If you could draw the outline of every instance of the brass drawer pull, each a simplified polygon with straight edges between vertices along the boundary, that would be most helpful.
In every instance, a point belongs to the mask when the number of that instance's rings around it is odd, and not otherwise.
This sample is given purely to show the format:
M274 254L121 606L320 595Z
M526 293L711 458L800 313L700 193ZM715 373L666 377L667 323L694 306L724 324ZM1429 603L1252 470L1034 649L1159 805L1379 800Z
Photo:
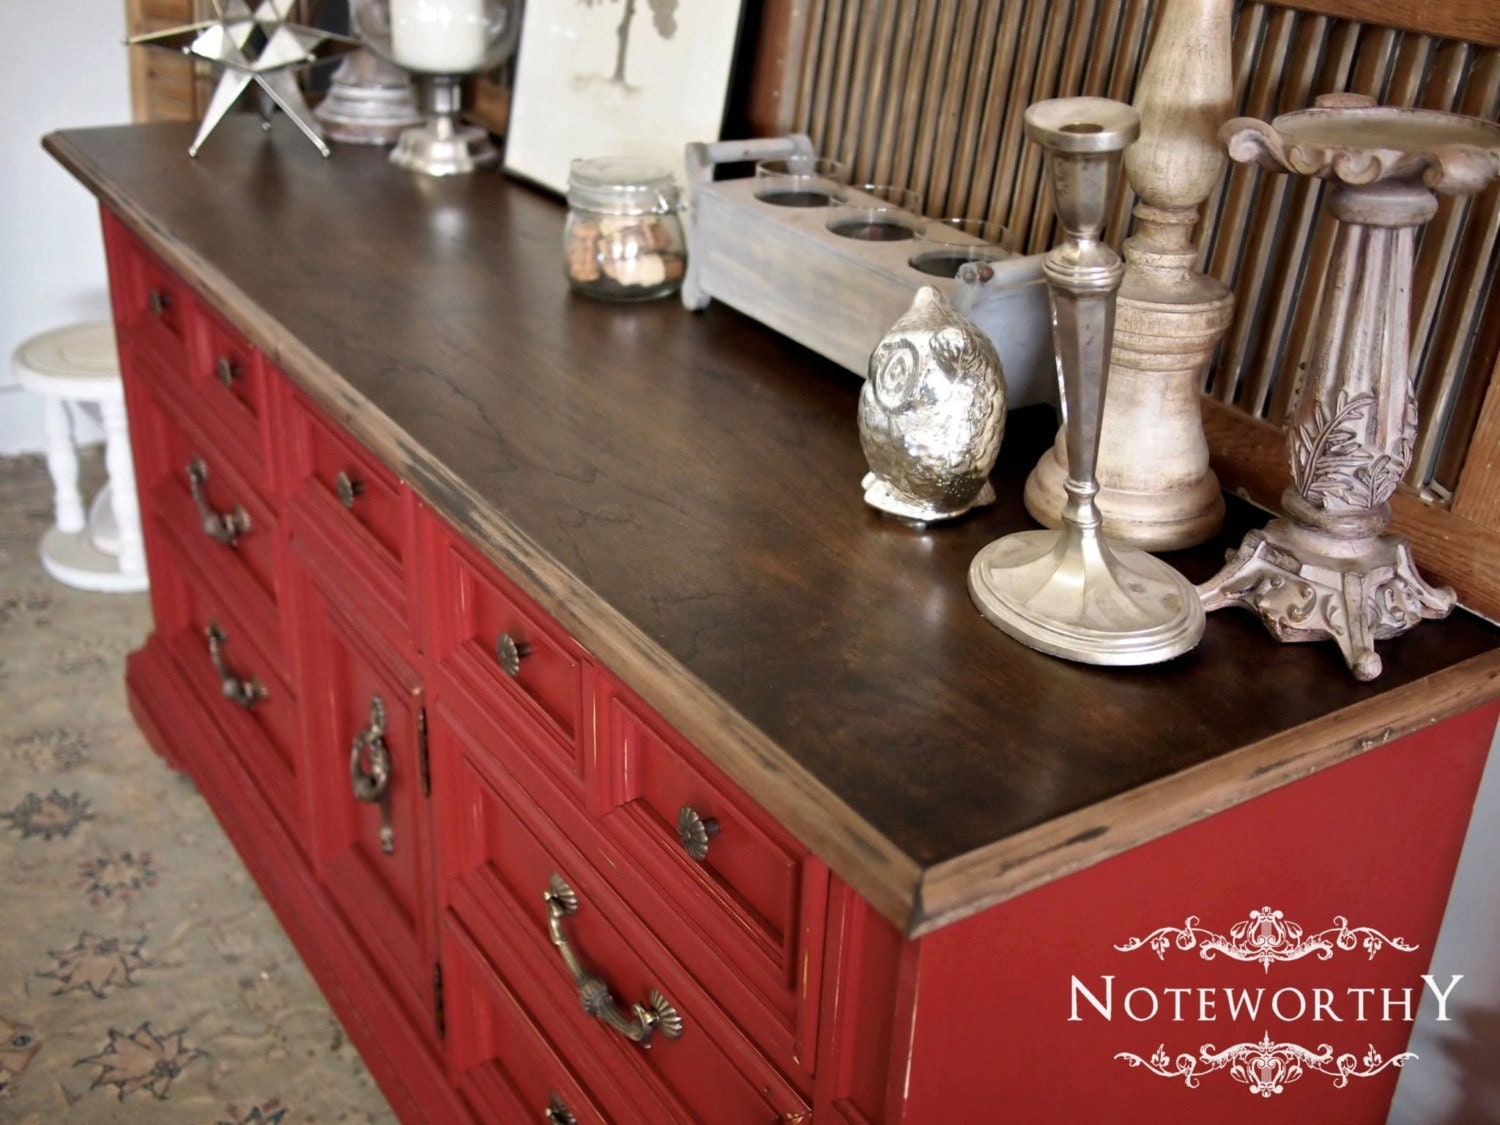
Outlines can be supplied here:
M512 678L518 677L520 671L521 661L531 653L532 649L530 643L515 640L510 634L503 632L498 635L495 648L498 661L503 671Z
M268 691L257 679L239 679L227 668L223 651L229 640L217 621L211 621L205 630L210 658L220 681L221 693L229 701L247 710L252 710L256 703L268 698Z
M347 472L340 471L335 478L336 493L341 504L347 510L352 510L356 498L364 492L364 486L362 482L349 476Z
M392 771L392 758L384 738L386 723L386 712L382 697L375 695L370 698L370 724L358 733L352 742L350 762L351 787L354 797L361 802L379 803L382 821L379 837L382 851L386 854L393 854L395 850L393 829L390 818L389 793Z
M701 863L706 861L709 851L709 842L720 833L720 825L715 818L702 818L691 806L683 806L679 811L677 819L677 830L679 839L686 853L693 859Z
M547 1107L543 1114L543 1121L549 1125L577 1125L577 1120L575 1116L567 1107L554 1091L551 1096Z
M226 356L221 356L216 360L215 371L217 379L226 389L231 388L233 384L241 374L239 365Z
M158 287L149 287L147 298L148 308L152 315L159 318L163 316L165 310L171 307L172 302L169 294Z
M201 457L195 456L186 468L191 494L201 518L201 527L205 535L223 545L232 547L251 530L251 518L242 506L236 506L232 512L217 512L210 507L203 490L208 477L208 469Z
M630 1018L622 1013L604 981L589 972L572 946L563 927L563 919L577 912L580 904L576 893L555 871L550 877L548 890L542 895L547 905L550 937L574 980L583 1010L625 1037L649 1050L654 1033L659 1032L671 1040L680 1037L684 1029L683 1018L658 990L652 988L645 1003L632 1004Z

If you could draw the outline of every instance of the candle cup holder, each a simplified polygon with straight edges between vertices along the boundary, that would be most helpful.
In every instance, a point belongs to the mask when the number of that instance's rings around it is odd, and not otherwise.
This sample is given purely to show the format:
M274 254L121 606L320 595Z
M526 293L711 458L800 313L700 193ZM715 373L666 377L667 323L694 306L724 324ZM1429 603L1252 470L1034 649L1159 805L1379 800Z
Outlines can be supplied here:
M483 128L461 124L464 78L493 70L513 56L519 36L521 0L355 0L352 9L354 27L362 41L374 53L411 74L425 123L401 133L389 157L392 163L416 172L436 176L464 174L498 166L501 154Z
M756 181L755 199L774 206L801 208L826 208L832 204L849 178L847 168L840 161L801 154L794 154L789 157L757 161L755 169Z
M1371 680L1383 670L1373 644L1452 611L1454 590L1430 585L1418 574L1405 536L1384 533L1391 517L1389 500L1412 462L1418 412L1409 374L1409 327L1416 231L1436 214L1438 194L1477 194L1500 176L1500 126L1479 119L1425 110L1379 107L1369 98L1345 94L1320 97L1314 108L1278 116L1271 124L1248 118L1232 119L1220 131L1233 159L1269 169L1332 181L1324 204L1338 224L1308 372L1287 434L1293 482L1283 495L1285 517L1249 534L1221 572L1199 588L1207 611L1237 604L1256 612L1278 641L1291 642L1333 639L1357 680Z
M1099 665L1143 665L1167 660L1193 648L1203 634L1205 613L1193 586L1176 570L1140 550L1113 546L1104 536L1095 499L1099 488L1095 472L1116 294L1124 271L1118 255L1099 240L1123 150L1139 134L1139 115L1130 106L1102 98L1066 98L1040 102L1026 109L1026 134L1045 149L1058 216L1067 238L1045 258L1063 399L1069 471L1060 529L1014 533L988 545L973 559L968 576L970 594L981 613L994 625L1026 645L1058 657Z
M829 202L826 229L843 238L871 242L907 241L917 238L925 228L926 220L921 217L922 198L917 192L889 185L865 184L839 191Z

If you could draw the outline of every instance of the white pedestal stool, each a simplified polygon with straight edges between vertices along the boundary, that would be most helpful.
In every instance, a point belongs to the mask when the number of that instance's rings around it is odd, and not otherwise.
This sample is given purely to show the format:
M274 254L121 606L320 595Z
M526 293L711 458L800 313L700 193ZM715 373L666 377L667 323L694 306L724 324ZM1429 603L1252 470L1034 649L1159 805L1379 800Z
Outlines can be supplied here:
M48 573L64 584L85 590L118 592L144 590L148 584L124 400L113 329L109 322L91 322L48 331L20 343L12 358L19 385L43 398L47 464L53 481L56 525L43 535L39 557ZM86 515L78 488L78 464L69 416L83 403L99 404L106 437L106 467L109 478Z

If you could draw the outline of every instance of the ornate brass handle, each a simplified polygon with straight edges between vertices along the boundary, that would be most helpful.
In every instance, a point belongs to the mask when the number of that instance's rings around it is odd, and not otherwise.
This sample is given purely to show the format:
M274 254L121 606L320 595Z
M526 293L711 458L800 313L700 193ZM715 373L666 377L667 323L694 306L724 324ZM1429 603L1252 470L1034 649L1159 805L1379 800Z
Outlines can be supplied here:
M533 651L529 643L515 640L510 634L503 632L498 635L496 642L496 655L502 670L512 678L519 676L521 661Z
M257 679L242 679L235 676L226 666L223 650L229 639L216 621L211 621L205 630L210 658L220 681L222 695L231 702L247 710L252 710L256 703L269 697L267 690Z
M208 470L201 457L195 456L186 468L191 494L200 514L202 531L214 541L227 546L235 546L239 538L251 530L250 516L242 506L238 506L231 512L217 512L210 507L204 494L204 486L208 477Z
M554 1091L551 1096L547 1107L543 1114L543 1121L549 1125L576 1125L577 1120L575 1116L567 1107Z
M161 317L166 309L171 306L171 297L159 288L153 286L148 290L147 299L148 307L153 316Z
M381 811L382 825L379 835L382 852L393 855L395 848L389 805L389 789L392 771L392 758L384 738L386 723L386 712L382 697L373 695L370 702L370 724L358 733L352 742L350 762L351 787L354 797L361 802L378 803Z
M677 819L677 830L680 841L686 853L693 859L701 863L706 860L709 852L709 841L718 835L721 827L715 818L703 818L690 806L683 806L679 811Z
M215 372L219 382L228 390L240 375L240 367L227 356L221 356L216 360Z
M336 493L342 506L351 511L356 498L364 492L364 483L350 477L347 472L340 471L335 478Z
M570 942L562 923L565 917L578 912L579 902L576 893L555 871L550 877L548 890L542 895L547 905L550 937L574 980L581 1005L586 1013L604 1023L623 1036L649 1049L654 1033L659 1032L671 1040L680 1037L684 1029L683 1018L658 990L652 988L645 1003L632 1004L630 1018L622 1013L604 981L588 971Z

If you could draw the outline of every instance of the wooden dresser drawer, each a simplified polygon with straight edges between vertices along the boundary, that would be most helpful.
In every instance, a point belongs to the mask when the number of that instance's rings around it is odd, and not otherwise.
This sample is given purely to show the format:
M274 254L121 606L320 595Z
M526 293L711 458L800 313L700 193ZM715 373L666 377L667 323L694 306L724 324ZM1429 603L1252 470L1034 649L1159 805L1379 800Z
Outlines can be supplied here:
M153 603L164 617L157 622L186 678L201 700L202 706L226 736L224 740L252 782L281 819L290 836L305 846L306 827L298 785L300 726L298 698L254 640L238 614L212 591L192 564L171 554L152 558L152 583L162 590Z
M138 486L173 542L175 549L192 560L195 568L221 599L235 606L249 633L282 677L289 675L280 609L279 526L274 512L223 457L221 447L170 414L149 396L147 416L134 421L137 463L147 470Z
M495 569L456 542L433 522L432 536L437 596L431 611L434 631L433 652L446 670L485 705L503 712L508 725L520 724L537 733L525 745L572 788L580 792L585 779L592 722L592 669L583 649Z
M352 537L394 571L403 571L407 547L405 509L399 480L370 453L331 426L296 395L292 396L298 442L295 487L316 492L340 533Z
M475 734L439 701L430 717L436 803L446 811L439 828L443 903L480 945L492 964L506 966L506 980L527 1010L562 1043L578 1043L581 1057L592 1057L612 1079L591 1087L614 1118L631 1106L651 1121L763 1123L808 1112L800 1094L732 1020L646 923L634 915L592 863L603 853L595 830L576 814L563 825L548 816L498 763L506 758L503 734L495 730ZM576 896L577 910L559 919L560 932L587 972L604 982L625 1020L657 991L681 1016L685 1031L675 1040L657 1029L648 1051L586 1012L580 1004L578 986L549 934L548 891L556 874ZM679 926L666 923L675 939Z
M441 938L445 1008L448 1063L460 1092L480 1122L536 1121L602 1125L610 1121L564 1058L564 1053L529 1014L461 922L451 915L444 923Z
M266 454L271 430L268 414L272 397L268 387L273 371L260 353L239 332L200 304L192 321L189 352L190 383L194 392L192 409L206 430L215 434L223 456L232 459L248 481L266 497L275 496L272 459Z
M106 210L104 220L116 327L122 349L141 348L150 351L173 376L180 376L186 369L189 329L196 301L190 288Z
M693 932L672 941L679 957L730 1004L730 983L748 983L760 1005L749 1008L738 995L733 1000L741 1023L756 1033L782 1064L810 1077L815 1059L817 1009L828 884L827 868L781 829L712 764L603 671L599 675L601 823L621 854L607 870L640 914L693 918ZM715 968L721 958L733 964L734 974Z
M413 615L419 607L412 591L417 569L406 566L415 534L417 501L394 474L355 441L332 427L301 394L285 385L278 407L278 417L290 432L290 440L284 443L283 478L287 488L284 511L291 548L327 585L341 587L357 607L360 620L381 633L392 649L415 661L417 633Z

